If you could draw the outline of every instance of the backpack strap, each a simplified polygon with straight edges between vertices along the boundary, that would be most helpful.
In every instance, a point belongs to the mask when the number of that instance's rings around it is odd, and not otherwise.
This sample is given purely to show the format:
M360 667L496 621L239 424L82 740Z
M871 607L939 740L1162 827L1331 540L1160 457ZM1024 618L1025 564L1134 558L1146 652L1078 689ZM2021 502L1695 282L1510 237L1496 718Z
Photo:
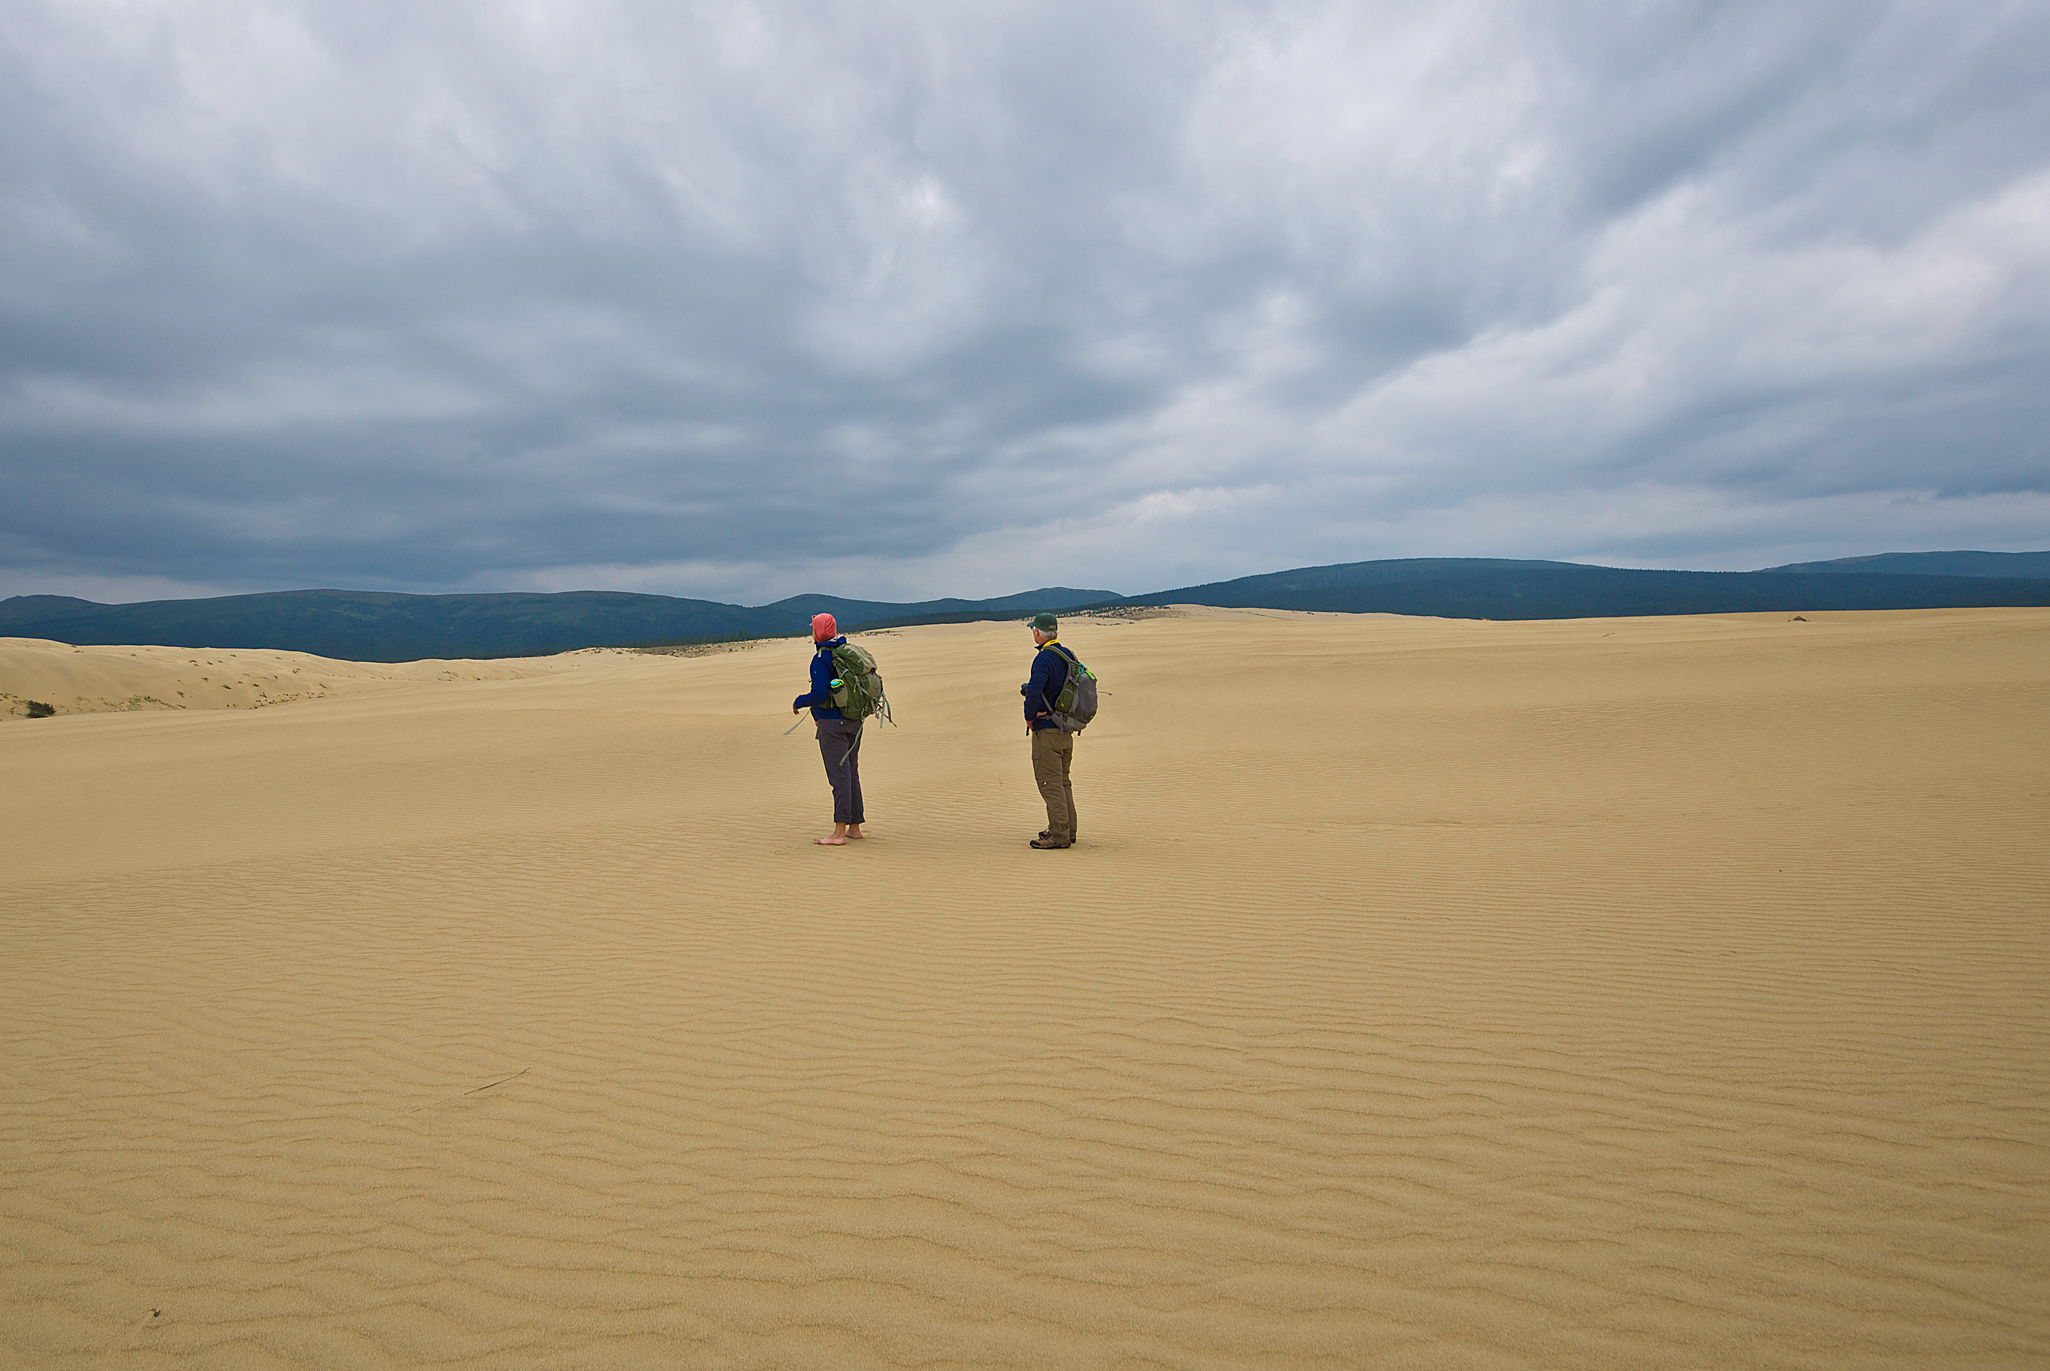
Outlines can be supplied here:
M1068 672L1060 691L1055 691L1053 696L1045 699L1050 711L1056 706L1058 697L1073 680L1073 673L1080 665L1079 660L1065 645L1058 642L1047 643L1047 649L1056 651L1068 664Z

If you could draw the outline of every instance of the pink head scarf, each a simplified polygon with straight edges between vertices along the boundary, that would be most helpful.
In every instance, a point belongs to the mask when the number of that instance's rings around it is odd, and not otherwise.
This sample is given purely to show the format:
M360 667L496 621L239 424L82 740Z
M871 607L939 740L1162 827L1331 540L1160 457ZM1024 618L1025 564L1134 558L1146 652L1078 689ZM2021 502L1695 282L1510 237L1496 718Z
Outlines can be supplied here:
M815 642L824 643L837 635L837 626L835 617L829 613L819 613L812 618L812 628Z

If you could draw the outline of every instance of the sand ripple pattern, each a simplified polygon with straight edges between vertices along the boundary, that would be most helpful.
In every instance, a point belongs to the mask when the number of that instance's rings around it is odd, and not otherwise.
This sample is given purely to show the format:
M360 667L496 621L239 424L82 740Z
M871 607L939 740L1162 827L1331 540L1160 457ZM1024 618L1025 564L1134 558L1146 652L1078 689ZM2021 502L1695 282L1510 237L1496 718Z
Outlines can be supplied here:
M905 728L866 749L875 841L841 853L809 849L824 792L811 743L777 736L803 664L780 648L210 715L118 714L7 724L0 734L7 850L0 1043L0 1364L43 1367L2018 1367L2050 1364L2050 864L2050 614L1955 613L1490 626L1352 619L1107 624L1079 645L1117 692L1077 754L1085 843L1066 854L1025 850L1035 813L1015 711L1016 630L944 625L878 640ZM1254 702L1225 723L1204 715L1220 689Z

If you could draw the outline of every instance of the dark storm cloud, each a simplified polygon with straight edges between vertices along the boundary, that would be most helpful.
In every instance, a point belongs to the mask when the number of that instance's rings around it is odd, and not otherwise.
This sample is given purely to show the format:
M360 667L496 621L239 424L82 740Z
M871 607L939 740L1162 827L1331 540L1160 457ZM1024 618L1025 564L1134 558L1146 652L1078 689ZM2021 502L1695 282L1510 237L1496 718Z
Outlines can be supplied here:
M99 5L17 4L0 64L0 588L355 585L430 588L617 586L756 598L835 583L857 594L1001 592L1053 580L1137 589L1316 561L1440 553L1577 556L1731 566L1899 546L2041 546L2050 530L2042 375L2050 358L2050 19L2041 7L1876 5L1089 5Z

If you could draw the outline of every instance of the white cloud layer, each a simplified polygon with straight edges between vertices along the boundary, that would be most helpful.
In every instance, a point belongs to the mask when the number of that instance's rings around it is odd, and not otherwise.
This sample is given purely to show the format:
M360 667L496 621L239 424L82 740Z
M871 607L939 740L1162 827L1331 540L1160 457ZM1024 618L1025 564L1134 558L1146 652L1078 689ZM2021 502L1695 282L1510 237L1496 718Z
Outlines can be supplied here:
M1314 4L470 3L16 0L0 52L0 591L136 587L630 588L758 601L807 588L874 597L998 594L1049 582L1136 591L1320 562L1442 553L1728 568L1901 548L2050 546L2050 8L2037 4Z

